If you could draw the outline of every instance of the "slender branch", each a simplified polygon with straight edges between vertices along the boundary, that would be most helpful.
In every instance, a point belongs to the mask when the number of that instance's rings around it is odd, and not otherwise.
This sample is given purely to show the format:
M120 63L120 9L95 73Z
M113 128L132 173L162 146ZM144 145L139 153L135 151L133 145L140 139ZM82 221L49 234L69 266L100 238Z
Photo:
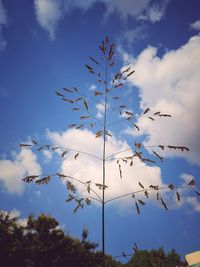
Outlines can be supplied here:
M90 153L78 150L67 148L58 147L60 148L60 149L72 151L87 155L95 158L102 161L102 158L99 157Z
M108 57L107 50L108 46L106 46L105 65L105 85L104 92L105 96L104 105L105 105L104 112L104 119L103 128L104 126L103 133L103 160L102 171L103 171L102 175L103 183L102 202L102 243L103 261L103 267L105 267L105 190L106 172L106 166L105 162L106 154L106 132L107 114L107 109L108 93L107 88L108 62Z
M125 149L117 152L106 157L105 160L107 160L112 157L121 153L128 151L132 151L132 150L130 147L129 149Z
M122 122L129 120L126 118L122 118L124 119L117 120L111 123L107 124L107 126L109 126Z
M105 204L106 204L115 200L129 196L135 194L133 195L140 193L142 193L146 191L148 192L149 191L153 191L166 190L170 190L170 188L168 187L163 187L159 188L159 190L156 190L152 188L149 188L143 189L136 191L132 192L121 195L118 196L110 199L106 201L105 200ZM190 189L192 190L195 189L190 186L177 186L173 188L176 189Z
M102 158L99 157L93 154L83 151L70 148L57 146L55 145L56 146L51 145L48 145L53 151L56 147L56 149L66 150L79 153L87 155L95 158L102 161ZM41 147L45 147L41 145L42 144L37 144L37 146Z

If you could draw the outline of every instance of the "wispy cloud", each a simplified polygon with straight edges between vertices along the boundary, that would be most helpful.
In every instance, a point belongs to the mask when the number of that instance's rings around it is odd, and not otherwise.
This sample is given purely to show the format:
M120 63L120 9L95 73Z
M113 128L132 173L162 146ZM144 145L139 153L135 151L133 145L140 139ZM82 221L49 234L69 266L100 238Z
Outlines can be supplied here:
M55 39L55 35L58 24L63 15L62 2L61 0L35 0L34 2L36 15L38 23L46 30L48 31L51 41Z
M20 195L23 193L24 188L23 181L21 180L24 176L28 175L39 174L41 173L41 168L38 162L37 163L37 158L35 154L30 150L26 149L22 149L18 154L14 153L13 155L13 159L12 160L8 160L6 159L0 160L0 181L1 181L8 192Z
M3 5L2 0L0 0L0 51L4 50L7 44L5 38L4 40L3 31L3 27L7 25L8 21L6 11Z
M142 111L148 107L154 112L161 111L172 115L172 118L167 119L159 118L154 122L144 117L138 121L141 131L138 132L132 129L131 133L135 135L147 133L145 145L157 145L162 144L183 145L187 146L192 150L188 153L179 153L171 151L164 156L182 156L193 163L200 164L200 149L199 134L200 130L199 115L200 89L199 91L200 77L199 73L200 65L199 55L200 51L200 36L194 36L184 45L178 49L165 53L161 58L157 56L157 48L153 47L146 48L138 57L133 60L134 69L137 69L134 77L130 79L131 84L139 88L139 93L141 98L140 105Z
M195 30L200 31L200 20L198 20L196 21L190 25L191 28Z
M166 0L159 3L154 3L147 9L146 9L144 13L139 16L139 19L148 21L152 23L155 23L159 21L164 18L166 9L169 2L169 0Z
M95 0L83 0L85 1L77 0L78 1L70 0L34 0L35 8L36 15L38 23L49 33L51 40L54 40L56 32L59 22L65 14L69 15L73 10L77 9L83 12L85 12L92 7L95 3L101 3L105 6L105 11L103 17L105 22L112 14L117 14L119 18L125 22L129 17L133 18L137 20L145 20L154 23L160 21L164 16L165 11L168 1L164 1L159 4L152 4L150 0Z

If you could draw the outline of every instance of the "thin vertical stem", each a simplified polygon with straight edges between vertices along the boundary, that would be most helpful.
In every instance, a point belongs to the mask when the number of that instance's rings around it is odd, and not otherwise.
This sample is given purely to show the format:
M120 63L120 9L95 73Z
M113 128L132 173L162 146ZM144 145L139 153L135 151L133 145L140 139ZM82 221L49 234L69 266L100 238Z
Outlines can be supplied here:
M103 174L103 184L102 201L102 244L103 262L103 267L105 267L105 190L106 172L106 165L105 167L106 159L106 132L107 114L107 75L107 47L106 45L105 64L105 93L104 91L105 98L104 102L105 106L104 113L104 121L103 126L104 124L103 135L103 164L102 168Z

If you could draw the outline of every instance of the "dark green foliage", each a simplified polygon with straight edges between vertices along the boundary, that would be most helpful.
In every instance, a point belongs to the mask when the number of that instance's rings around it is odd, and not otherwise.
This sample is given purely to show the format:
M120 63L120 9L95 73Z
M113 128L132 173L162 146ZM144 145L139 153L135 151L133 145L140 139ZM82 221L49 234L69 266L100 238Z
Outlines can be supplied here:
M0 252L1 266L6 267L14 266L27 267L35 266L40 267L60 267L64 266L69 267L75 266L84 267L100 267L102 255L94 251L98 245L87 240L88 233L86 229L83 230L82 241L73 238L68 235L65 235L63 231L58 227L58 222L50 216L42 214L37 218L35 218L31 215L28 217L27 226L20 225L16 218L11 218L6 212L0 212ZM107 266L117 266L115 261L108 257L109 265Z
M173 248L167 255L161 247L160 249L147 251L148 250L136 250L135 253L131 259L125 266L128 267L183 267L188 266L183 262L181 261L180 257Z
M18 218L12 218L7 212L0 211L0 252L1 266L6 267L16 266L25 267L102 267L102 252L98 252L95 250L98 245L87 240L88 236L88 230L84 227L82 234L82 239L81 241L65 234L59 227L58 222L53 217L42 214L36 218L32 215L29 216L27 222L26 227L19 223ZM162 267L185 267L187 265L181 261L180 257L173 248L167 255L162 248L155 250L139 250L136 246L132 258L125 264L113 260L111 256L105 256L105 267Z

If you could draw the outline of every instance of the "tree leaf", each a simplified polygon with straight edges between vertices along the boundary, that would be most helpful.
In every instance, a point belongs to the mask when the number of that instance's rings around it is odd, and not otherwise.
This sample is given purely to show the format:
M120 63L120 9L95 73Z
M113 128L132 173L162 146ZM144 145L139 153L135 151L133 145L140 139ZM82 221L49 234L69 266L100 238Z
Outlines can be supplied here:
M91 200L89 198L85 198L85 201L87 205L90 205L91 204Z
M68 152L67 150L65 151L61 154L62 159Z
M186 151L187 151L187 152L191 150L187 147L183 146L176 146L168 145L167 147L170 149L175 149L176 150L177 149L183 151L181 152Z
M156 120L150 116L148 118L153 121Z
M140 214L140 210L138 205L137 202L135 202L136 210L138 214L139 216Z
M76 92L80 91L75 87L73 87L73 90Z
M148 107L143 113L144 115L148 113L150 110Z
M65 179L64 178L68 177L64 174L58 173L56 174L60 177L59 178Z
M180 202L180 196L179 192L176 192L177 201Z
M73 93L73 91L67 88L61 88L64 90L69 93Z
M79 155L79 152L75 154L74 159L76 160Z
M149 193L146 189L146 191L144 191L144 193L147 199L149 195Z
M31 175L24 177L22 180L27 183L33 182L33 181L40 176L37 175Z
M81 120L90 118L90 116L81 116L80 118Z
M143 206L145 205L145 202L139 199L138 198L138 202Z
M139 186L144 189L144 187L139 181Z
M132 75L135 71L135 70L131 71L126 77L126 79Z
M113 87L116 88L124 86L123 85L123 83L118 83L120 84L117 84Z
M26 144L22 143L18 146L20 146L20 148L27 147L31 147L33 145L29 144Z
M103 95L103 93L99 91L94 91L94 95L96 96L101 95Z
M93 71L93 68L86 64L85 63L85 67L90 71Z
M83 102L86 109L88 110L88 104L86 100L83 101L85 102Z
M110 136L111 138L112 136L112 134L110 132L106 131L106 135Z
M166 203L163 201L162 196L160 199L162 204L167 212L168 209Z
M122 74L128 72L129 71L131 67L129 67L123 71L122 70Z
M35 181L35 183L39 185L44 184L48 184L51 178L50 174L49 176L47 176L41 179Z
M68 126L68 128L72 128L76 127L77 124L72 124Z
M196 196L200 196L200 192L199 192L195 190L195 193L198 195Z
M75 99L75 102L77 102L83 99L83 97L79 97Z
M138 125L134 123L134 127L139 131L140 131L140 129Z
M66 198L66 202L70 202L70 201L74 200L74 196L71 194L69 194L67 200Z
M174 188L174 186L175 185L171 184L168 186L170 190L173 190Z
M68 190L73 193L77 192L76 191L76 189L74 185L74 184L67 180L67 185L66 183L67 187L67 191Z
M89 58L96 64L99 65L99 62L92 57Z
M64 95L57 91L55 91L56 95L62 97L64 97Z
M119 166L120 177L122 180L122 171L120 163L118 166Z
M137 142L139 143L135 142L135 148L136 146L139 150L140 149L142 145L140 144L142 143Z
M187 184L190 186L195 186L195 180L193 179Z
M95 135L96 138L101 137L103 132L101 131L102 130L98 131Z
M85 124L81 124L77 126L76 129L79 129L83 127L84 125Z
M74 101L70 99L62 98L62 100L71 104L75 103L74 102Z

